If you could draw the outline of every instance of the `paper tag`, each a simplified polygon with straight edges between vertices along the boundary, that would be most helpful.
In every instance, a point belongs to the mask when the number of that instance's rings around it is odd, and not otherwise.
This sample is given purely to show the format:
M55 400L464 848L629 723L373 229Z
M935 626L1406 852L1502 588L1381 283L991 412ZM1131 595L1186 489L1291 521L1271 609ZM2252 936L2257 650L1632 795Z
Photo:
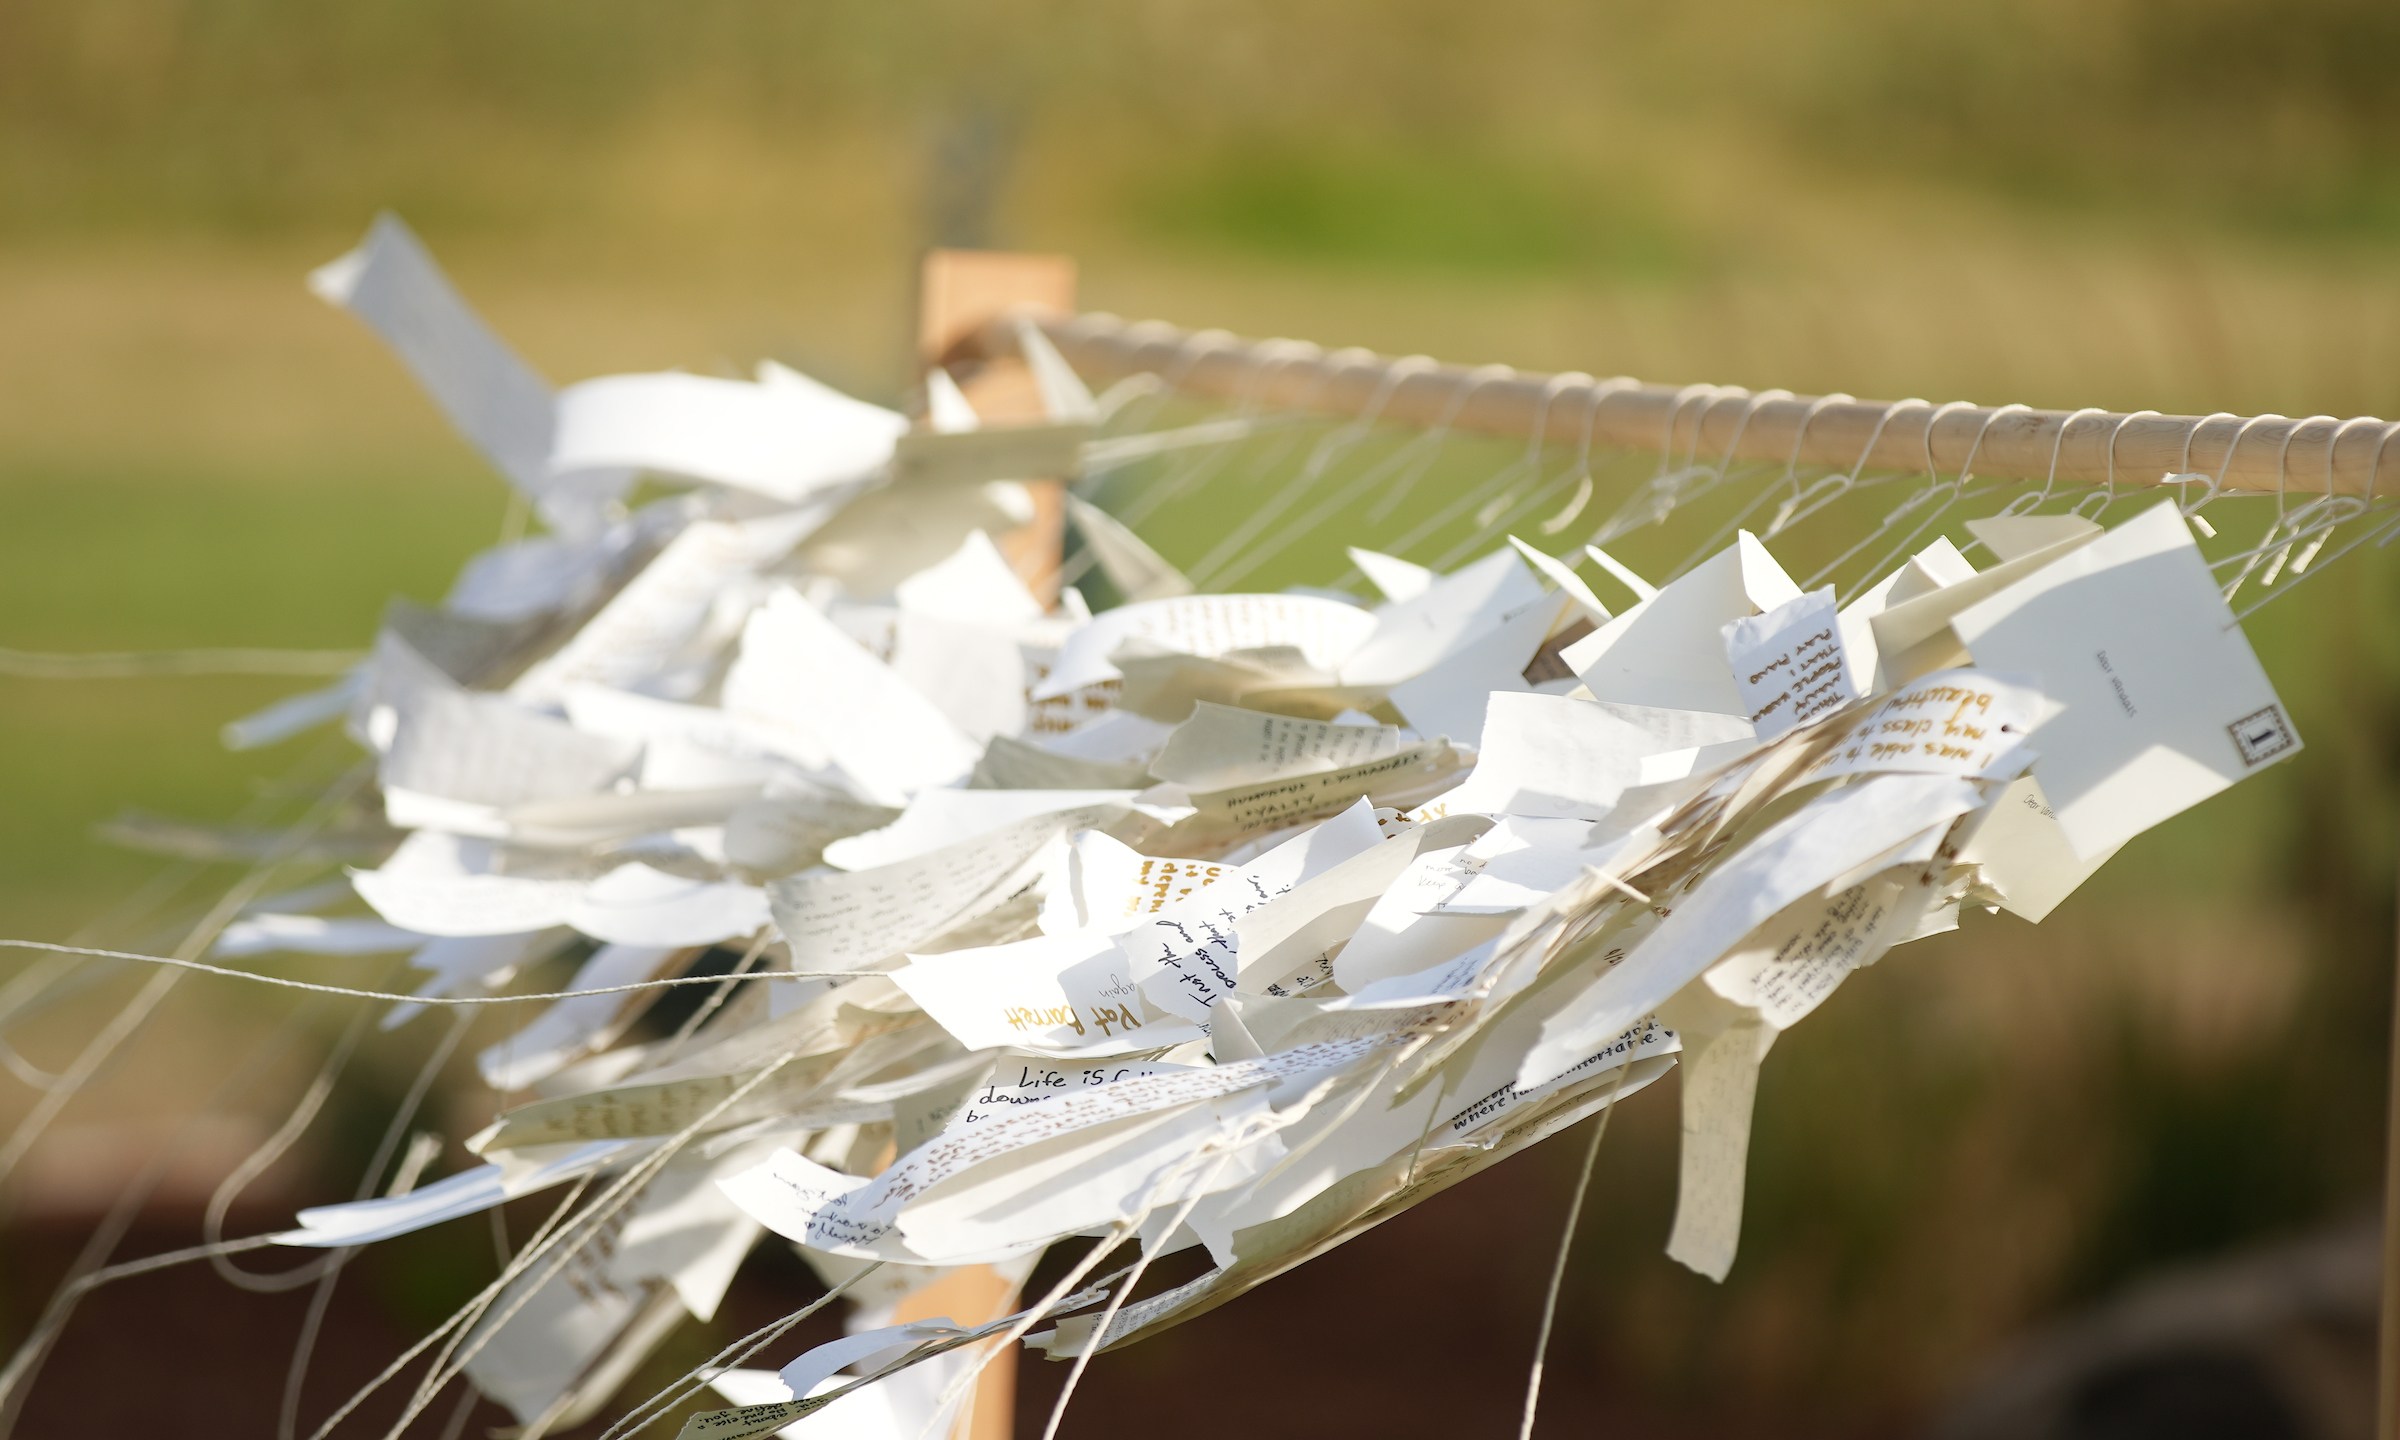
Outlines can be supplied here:
M2141 514L1954 618L1953 629L1981 667L2030 674L2065 710L2041 728L2039 776L2063 832L2080 855L2095 856L2225 788L2261 767L2298 753L2301 743L2177 509L2170 501Z
M1980 779L2006 779L2022 769L2031 754L2023 749L2031 733L2056 709L2034 689L1971 667L1935 672L1902 687L1854 722L1805 772L1805 780L1875 772L1941 774Z
M1832 587L1826 587L1802 595L1765 613L1734 620L1725 629L1726 651L1742 706L1762 741L1832 713L1858 697L1850 676Z

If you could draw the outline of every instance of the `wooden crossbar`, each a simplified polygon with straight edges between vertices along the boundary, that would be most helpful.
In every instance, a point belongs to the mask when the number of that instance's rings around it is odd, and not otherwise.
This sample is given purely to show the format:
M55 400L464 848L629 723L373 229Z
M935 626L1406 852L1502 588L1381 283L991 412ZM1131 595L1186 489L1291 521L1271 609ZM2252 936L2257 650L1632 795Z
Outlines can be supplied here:
M1250 339L1098 314L1031 317L1078 372L1105 381L1146 372L1191 395L1267 409L1349 417L1369 414L1395 423L1530 438L1538 426L1546 444L1580 446L1587 431L1596 447L1647 449L1716 464L1728 458L1817 468L1957 473L1963 465L1983 477L2082 485L2150 486L2177 474L2220 475L2223 493L2286 493L2297 500L2330 492L2369 500L2400 491L2400 453L2390 482L2377 474L2400 424L2371 417L2191 416L1905 401L1891 402L1750 392L1734 387L1668 385L1400 359L1362 350L1329 351L1304 341ZM1016 349L1014 322L988 324L978 342L986 354Z

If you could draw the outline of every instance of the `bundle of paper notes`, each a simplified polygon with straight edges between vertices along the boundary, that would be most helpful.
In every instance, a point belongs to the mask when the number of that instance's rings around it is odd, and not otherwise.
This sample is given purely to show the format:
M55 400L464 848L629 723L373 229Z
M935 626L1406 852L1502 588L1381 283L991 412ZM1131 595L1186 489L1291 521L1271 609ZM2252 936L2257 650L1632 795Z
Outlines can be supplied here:
M468 1145L487 1162L395 1195L303 1211L286 1245L359 1246L552 1190L571 1197L436 1355L531 1424L591 1417L684 1314L710 1318L744 1257L772 1231L856 1303L851 1337L766 1371L727 1357L701 1376L739 1406L691 1420L686 1435L770 1435L839 1400L849 1433L934 1434L1008 1340L1074 1359L1189 1319L1649 1085L1680 1062L1684 1150L1671 1254L1718 1278L1734 1259L1753 1089L1765 1052L1858 969L1981 908L2039 920L2129 838L2299 746L2173 503L2108 529L2068 515L1970 522L1982 567L1942 539L1848 602L1798 587L1750 534L1659 589L1597 550L1562 559L1515 542L1448 574L1358 551L1378 594L1197 594L1139 538L1079 501L1070 516L1125 603L1093 615L1071 587L1047 603L993 543L1028 517L1020 476L1068 473L1093 433L1091 396L1031 330L1025 348L1053 416L1038 426L985 427L939 370L917 422L768 365L753 382L670 374L605 377L553 392L483 329L404 230L388 221L316 284L378 331L544 519L546 531L474 558L440 608L397 606L360 672L234 727L251 744L339 717L368 749L397 849L352 877L365 912L253 916L228 932L220 953L411 951L426 980L392 1026L446 999L504 993L543 961L580 966L479 1058L504 1107ZM1048 1246L1099 1236L1061 1281L1010 1314L894 1323L911 1293L969 1265L1021 1282ZM1188 1284L1132 1295L1150 1258L1197 1247L1212 1263ZM640 1022L667 995L701 1000L668 1025Z

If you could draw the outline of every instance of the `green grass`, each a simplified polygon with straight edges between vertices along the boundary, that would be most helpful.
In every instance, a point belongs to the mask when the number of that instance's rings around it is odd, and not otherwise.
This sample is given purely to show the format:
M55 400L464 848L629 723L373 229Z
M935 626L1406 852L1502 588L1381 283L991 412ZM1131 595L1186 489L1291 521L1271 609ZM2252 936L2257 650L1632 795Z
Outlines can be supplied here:
M370 639L389 595L438 600L458 559L496 533L497 483L467 471L456 456L412 465L367 460L282 476L194 465L33 463L10 468L0 492L10 518L0 539L0 646L41 651L150 650L221 645L353 649ZM9 800L0 829L0 885L11 933L58 933L99 911L110 894L128 889L155 864L100 844L92 827L131 807L202 820L229 818L293 761L293 746L255 755L228 755L216 741L220 724L320 681L261 678L161 678L67 681L0 678L0 745Z

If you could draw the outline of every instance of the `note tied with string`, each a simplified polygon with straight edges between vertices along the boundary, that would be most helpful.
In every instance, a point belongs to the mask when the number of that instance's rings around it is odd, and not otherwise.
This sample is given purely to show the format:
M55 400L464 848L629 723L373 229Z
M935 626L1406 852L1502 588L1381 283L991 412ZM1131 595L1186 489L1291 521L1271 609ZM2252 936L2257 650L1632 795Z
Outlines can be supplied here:
M1727 655L1743 708L1762 741L1833 713L1858 697L1846 660L1833 589L1827 587L1801 595L1766 612L1737 619L1724 628Z

